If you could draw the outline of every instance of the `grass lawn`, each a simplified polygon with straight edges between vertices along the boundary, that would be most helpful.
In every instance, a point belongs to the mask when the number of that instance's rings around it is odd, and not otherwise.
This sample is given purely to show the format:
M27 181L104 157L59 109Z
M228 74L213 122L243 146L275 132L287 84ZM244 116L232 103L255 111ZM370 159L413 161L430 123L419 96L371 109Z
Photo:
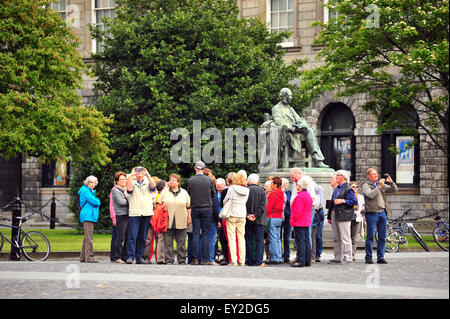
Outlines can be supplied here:
M58 251L80 251L84 236L83 232L72 229L31 229L39 231L45 235L49 239L51 247L51 251L55 252ZM94 251L109 251L111 242L111 234L94 234ZM421 247L412 236L406 236L408 242L408 246L400 245L400 252L404 247L413 248L421 248ZM422 236L429 247L438 247L431 235ZM9 240L11 236L10 229L2 228L0 230ZM10 251L10 245L6 240L2 249L2 252L6 252ZM291 248L294 248L294 245L291 241Z
M44 234L48 239L50 243L51 249L52 252L61 251L81 251L82 241L83 243L84 236L83 232L78 231L74 229L26 229L29 230L35 230L40 232ZM94 250L101 251L109 251L111 242L111 234L94 234ZM11 229L1 229L1 231L9 240L11 237ZM10 245L6 240L2 249L2 252L10 251Z

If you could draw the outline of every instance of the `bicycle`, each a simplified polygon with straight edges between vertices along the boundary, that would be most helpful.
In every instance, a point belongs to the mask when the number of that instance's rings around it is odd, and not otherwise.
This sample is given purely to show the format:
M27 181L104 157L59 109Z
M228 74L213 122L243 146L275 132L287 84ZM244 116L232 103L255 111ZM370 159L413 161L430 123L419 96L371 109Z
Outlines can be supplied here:
M28 220L33 214L26 216L20 217L16 217L19 221L18 226L11 225L0 223L0 227L6 227L18 230L18 235L14 240L10 240L0 231L0 251L2 250L5 240L18 250L20 249L27 260L32 261L44 261L48 259L50 252L50 244L47 238L41 233L37 231L31 231L27 232L22 228L22 224ZM0 216L1 220L12 221L7 218L3 216Z
M396 219L390 221L392 222L398 224L394 226L390 226L391 230L389 234L389 226L388 228L387 237L390 241L395 242L392 244L394 247L392 253L398 251L398 246L396 251L395 246L396 245L400 244L404 245L408 243L405 237L405 232L408 231L420 245L424 250L428 252L430 251L427 245L420 235L414 227L413 223L409 223L403 218L412 210L409 209L403 213L403 215Z
M436 216L435 219L437 222L437 224L433 231L433 236L434 240L438 245L439 247L445 251L448 251L449 245L449 226L448 221L443 220L440 216Z
M390 253L394 253L399 251L399 245L407 245L408 243L407 239L402 235L400 235L397 231L393 229L393 228L388 221L387 224L387 234L386 239L385 250Z

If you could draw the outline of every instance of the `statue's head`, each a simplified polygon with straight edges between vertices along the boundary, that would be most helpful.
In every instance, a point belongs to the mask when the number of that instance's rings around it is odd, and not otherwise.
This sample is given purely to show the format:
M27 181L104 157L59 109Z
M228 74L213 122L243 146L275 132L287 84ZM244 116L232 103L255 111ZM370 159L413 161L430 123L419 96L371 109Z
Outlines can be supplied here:
M292 93L290 89L288 88L282 88L280 92L280 100L285 103L288 104L292 101Z

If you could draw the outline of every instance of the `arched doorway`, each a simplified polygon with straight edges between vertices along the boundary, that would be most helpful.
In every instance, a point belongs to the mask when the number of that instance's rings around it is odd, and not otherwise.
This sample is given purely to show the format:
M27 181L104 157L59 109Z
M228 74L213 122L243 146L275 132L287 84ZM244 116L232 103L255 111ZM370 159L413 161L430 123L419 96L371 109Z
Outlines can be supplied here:
M351 172L351 180L355 180L355 139L354 134L355 122L353 114L349 107L342 103L330 103L324 108L321 124L321 149L325 158L324 162L332 168L336 170L343 169Z

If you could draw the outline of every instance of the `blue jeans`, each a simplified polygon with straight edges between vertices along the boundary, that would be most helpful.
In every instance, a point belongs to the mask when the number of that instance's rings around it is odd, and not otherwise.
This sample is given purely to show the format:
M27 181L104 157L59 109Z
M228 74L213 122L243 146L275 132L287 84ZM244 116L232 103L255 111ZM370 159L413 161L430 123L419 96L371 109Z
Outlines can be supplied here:
M144 257L145 246L147 233L149 229L150 225L151 216L130 216L128 220L128 231L127 254L127 259L132 259L136 258L136 260Z
M258 266L263 263L264 247L264 232L265 226L252 223L247 221L245 227L246 254L246 264L249 266Z
M290 218L290 214L285 214L285 219L283 223L283 244L284 248L283 257L284 260L289 261L290 259L290 243L291 231Z
M365 259L368 260L372 259L373 241L375 231L376 229L378 233L377 250L377 259L379 260L384 258L387 227L387 218L386 213L387 212L383 211L379 213L365 213L365 215L367 226L367 234L365 244L365 250L366 254Z
M215 252L215 243L217 232L217 226L216 222L211 222L210 225L208 241L209 247L209 262L214 262Z
M324 220L324 213L323 209L321 209L316 213L320 215L321 215L321 219L322 221L318 224L318 228L316 234L316 257L318 257L320 258L322 252L323 246L323 239L322 239Z
M188 240L187 247L187 263L190 264L191 264L193 260L192 253L192 247L193 233L187 233ZM198 259L199 260L201 260L202 256L202 252L201 250L199 251L200 255ZM200 235L200 247L202 244L202 235Z
M192 210L191 213L193 231L192 246L192 257L195 261L196 258L200 263L203 258L203 261L209 261L209 244L208 240L209 232L212 216L212 211L198 211ZM200 232L201 232L203 240L200 242Z
M269 248L271 256L271 261L276 262L280 262L282 261L281 238L281 230L282 218L271 218L271 219L268 237L269 235Z
M309 233L308 228L310 227L294 227L295 239L297 250L297 262L301 264L306 266L310 266L311 264L311 244L309 241Z

